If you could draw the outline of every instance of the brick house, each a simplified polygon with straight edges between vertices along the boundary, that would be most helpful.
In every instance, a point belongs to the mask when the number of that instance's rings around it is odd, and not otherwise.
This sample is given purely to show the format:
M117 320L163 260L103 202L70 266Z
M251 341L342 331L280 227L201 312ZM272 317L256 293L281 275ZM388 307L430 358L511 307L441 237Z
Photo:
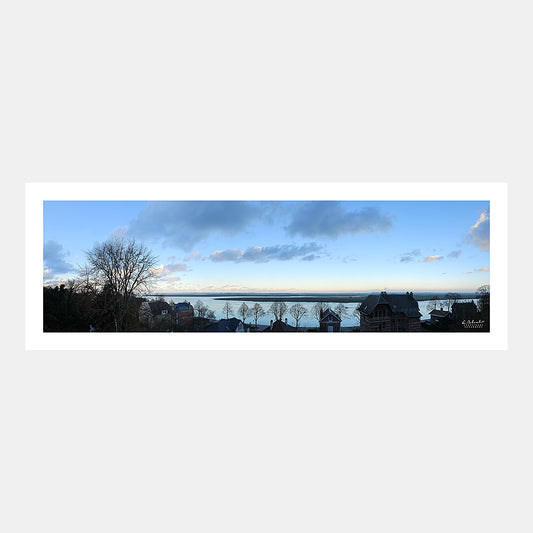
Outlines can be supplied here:
M194 319L194 308L189 302L185 301L173 305L171 309L173 313L176 318L176 322L179 327L188 327L192 326Z
M420 319L421 315L418 304L411 291L404 294L388 294L384 291L377 295L370 295L362 302L358 308L360 315L360 328L361 332L416 332L421 330Z

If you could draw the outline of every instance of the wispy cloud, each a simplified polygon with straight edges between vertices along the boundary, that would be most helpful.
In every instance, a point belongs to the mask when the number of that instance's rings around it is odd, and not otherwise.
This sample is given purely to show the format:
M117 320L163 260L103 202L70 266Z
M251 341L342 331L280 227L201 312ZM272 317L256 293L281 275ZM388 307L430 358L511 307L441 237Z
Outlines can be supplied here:
M475 270L464 272L467 274L471 274L474 272L488 272L490 271L490 267L480 267L482 268L473 269Z
M433 256L428 256L423 259L423 262L431 262L438 261L443 259L443 256L439 255L431 255Z
M392 228L392 221L390 217L382 213L376 208L368 207L358 210L348 210L341 202L329 201L316 201L314 202L303 202L296 207L289 224L286 228L289 234L315 238L321 237L334 239L344 235L352 235L364 233L385 232Z
M206 258L202 256L200 252L198 251L193 251L192 253L187 255L184 257L184 261L196 260L201 261L205 261Z
M457 258L461 255L462 251L463 250L452 250L448 255L449 258Z
M490 251L490 209L488 208L482 212L474 225L470 228L468 236L470 242L483 251Z
M412 250L414 251L404 253L402 257L400 258L400 262L411 262L415 261L416 257L420 256L421 252L419 249Z
M321 251L323 247L312 241L311 243L306 243L300 246L289 244L260 247L250 247L245 250L237 249L217 250L210 255L211 260L217 262L227 261L242 262L253 262L262 263L274 260L284 261L299 258L308 261L312 261L321 257L316 253Z

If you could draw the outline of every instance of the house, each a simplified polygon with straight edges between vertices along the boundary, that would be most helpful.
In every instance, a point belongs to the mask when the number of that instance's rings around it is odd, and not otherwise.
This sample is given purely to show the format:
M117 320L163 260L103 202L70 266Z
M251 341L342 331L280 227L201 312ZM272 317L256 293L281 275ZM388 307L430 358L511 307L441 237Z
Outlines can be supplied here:
M194 319L194 308L189 302L186 301L171 305L171 310L176 318L176 322L179 327L188 327L192 326Z
M460 324L464 321L472 320L477 320L479 317L479 315L477 307L473 300L469 302L457 302L452 305L452 313L456 323Z
M329 332L341 332L341 319L336 313L332 311L328 308L325 312L321 313L320 323L319 327L320 331Z
M452 319L452 312L445 310L441 307L440 309L435 309L430 312L430 322L433 324L440 324L449 323Z
M266 328L261 331L263 332L298 332L297 328L292 326L287 323L287 317L285 321L279 320L274 321L270 320L270 325Z
M360 332L407 332L420 331L420 313L418 304L411 291L404 294L388 294L384 291L379 294L374 294L370 295L362 302L358 308L360 315Z
M171 306L167 302L163 300L153 300L148 302L149 307L153 318L160 317L165 317L170 314L171 310Z
M239 319L233 317L229 319L222 319L214 323L207 327L204 331L207 332L237 332L241 333L244 332L244 323Z

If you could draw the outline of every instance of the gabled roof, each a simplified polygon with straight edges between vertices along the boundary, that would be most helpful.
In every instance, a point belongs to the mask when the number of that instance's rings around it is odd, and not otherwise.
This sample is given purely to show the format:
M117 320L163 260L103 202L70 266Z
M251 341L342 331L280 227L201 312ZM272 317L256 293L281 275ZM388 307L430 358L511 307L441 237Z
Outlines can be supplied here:
M240 325L242 325L242 321L234 317L229 319L222 319L206 328L205 332L235 332Z
M281 320L277 320L270 326L264 329L263 332L293 332L297 331L297 328L292 326Z
M341 318L334 312L332 310L328 308L329 309L325 312L320 320L320 322L325 321L328 319L327 321L336 321L341 322Z
M477 310L477 308L476 304L472 301L468 302L457 302L453 303L452 308L452 309L456 308L457 309L472 309Z
M401 313L405 314L408 318L416 318L422 316L419 310L418 302L417 302L412 293L400 294L387 294L385 291L380 294L373 294L368 296L360 305L357 309L364 315L370 315L378 305L388 305L394 314Z
M194 309L192 305L188 302L182 302L175 304L175 306L174 307L176 311L181 311L192 310Z
M445 310L433 309L429 314L434 316L443 318L451 314L449 311Z
M157 315L161 314L163 310L170 311L171 307L167 302L159 300L148 301L152 314Z

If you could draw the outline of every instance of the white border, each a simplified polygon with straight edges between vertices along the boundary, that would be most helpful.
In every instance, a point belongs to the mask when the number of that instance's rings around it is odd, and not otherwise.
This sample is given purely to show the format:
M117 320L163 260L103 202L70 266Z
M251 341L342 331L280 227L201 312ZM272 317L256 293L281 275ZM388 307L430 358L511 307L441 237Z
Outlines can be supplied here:
M25 346L27 350L90 350L94 349L133 350L274 350L281 349L304 350L447 350L451 349L484 350L508 350L507 237L508 204L506 183L289 183L282 184L260 183L230 183L26 183L26 249L25 264L26 286ZM262 335L258 340L257 335L204 333L42 333L42 283L43 205L44 200L383 200L488 200L491 204L491 333L364 333L354 334L342 333L323 335L315 333Z

